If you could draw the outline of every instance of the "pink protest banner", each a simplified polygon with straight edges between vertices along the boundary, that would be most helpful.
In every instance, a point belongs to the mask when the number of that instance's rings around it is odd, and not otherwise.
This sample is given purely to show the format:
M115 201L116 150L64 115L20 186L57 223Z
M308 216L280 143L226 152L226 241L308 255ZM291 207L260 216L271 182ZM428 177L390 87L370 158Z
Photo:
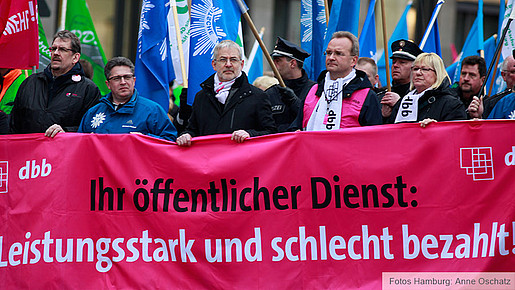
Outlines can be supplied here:
M513 272L515 249L515 201L513 193L515 170L515 123L508 121L479 122L441 122L422 129L416 124L347 129L333 132L297 132L253 138L242 144L233 143L227 135L197 138L191 148L180 148L174 143L137 135L100 135L64 133L51 140L40 134L3 136L0 146L0 288L300 288L381 288L383 272Z
M37 0L2 0L0 6L0 68L9 68L30 69L34 66L38 66L39 62L38 22L37 15Z

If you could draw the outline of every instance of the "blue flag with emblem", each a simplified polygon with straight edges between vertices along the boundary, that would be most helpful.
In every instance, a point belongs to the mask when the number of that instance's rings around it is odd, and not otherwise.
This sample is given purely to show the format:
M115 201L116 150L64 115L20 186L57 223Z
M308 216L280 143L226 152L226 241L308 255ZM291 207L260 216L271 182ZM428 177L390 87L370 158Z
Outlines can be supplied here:
M238 26L241 16L241 12L235 0L192 0L191 11L190 42L190 54L188 100L188 104L192 105L196 94L201 90L200 84L213 74L211 62L214 48L220 41L228 39L236 41L238 34Z
M394 30L388 42L388 55L391 56L392 54L391 46L393 42L402 39L409 39L408 32L407 19L407 15L412 5L410 1L405 9ZM386 86L387 80L386 82L385 54L383 53L379 59L377 63L378 67L378 72L379 78L381 85Z
M336 0L332 2L332 3L327 31L324 42L324 51L325 51L333 33L337 31L348 31L356 36L358 35L359 17L360 5L360 1L352 0Z
M375 8L376 0L370 1L368 12L359 38L360 57L367 57L372 58L376 60L376 40L375 17Z
M169 83L175 78L170 50L170 46L167 17L169 8L169 0L144 0L142 5L135 67L136 83L135 85L140 95L156 102L168 113L169 108Z
M324 40L327 27L324 0L301 0L301 32L300 30L301 37L301 47L306 51L312 55L305 59L303 69L304 67L309 79L316 80L321 71L325 70L325 58L323 54L324 48Z

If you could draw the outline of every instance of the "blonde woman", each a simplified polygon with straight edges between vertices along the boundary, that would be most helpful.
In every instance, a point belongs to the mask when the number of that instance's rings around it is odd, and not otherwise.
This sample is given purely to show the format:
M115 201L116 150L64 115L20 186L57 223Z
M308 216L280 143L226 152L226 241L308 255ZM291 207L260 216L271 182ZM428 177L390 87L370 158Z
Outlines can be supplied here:
M415 122L420 122L423 127L432 122L440 121L461 120L467 119L466 111L464 106L457 96L455 96L449 86L450 80L442 60L436 53L423 53L418 55L413 64L411 70L411 83L410 92L399 101L394 107L390 119L390 123Z

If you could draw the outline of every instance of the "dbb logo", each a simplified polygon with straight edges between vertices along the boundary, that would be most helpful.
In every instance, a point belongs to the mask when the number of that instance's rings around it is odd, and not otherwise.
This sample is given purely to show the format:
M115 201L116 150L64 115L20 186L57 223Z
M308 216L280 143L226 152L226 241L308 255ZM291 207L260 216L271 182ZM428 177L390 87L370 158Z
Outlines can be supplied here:
M515 146L512 146L512 151L506 154L505 157L505 162L506 166L514 166L515 164Z
M41 166L36 164L36 160L28 161L26 161L26 165L19 170L19 178L23 180L23 179L36 178L41 174L41 177L45 177L49 175L51 173L52 167L50 163L46 163L46 159L42 159L42 161Z

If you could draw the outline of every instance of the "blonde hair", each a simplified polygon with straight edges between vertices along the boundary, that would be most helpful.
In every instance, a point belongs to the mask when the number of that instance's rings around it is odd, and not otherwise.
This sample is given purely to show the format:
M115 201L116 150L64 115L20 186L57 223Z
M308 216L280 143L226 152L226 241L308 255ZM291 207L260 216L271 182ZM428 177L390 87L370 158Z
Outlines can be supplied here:
M275 77L265 76L260 76L254 80L253 85L259 88L264 91L274 85L279 84L279 82Z
M431 89L435 89L439 87L443 83L446 78L450 84L450 79L446 71L445 66L442 59L438 55L434 53L422 53L417 56L413 63L413 67L421 64L429 67L435 70L436 76L436 80L434 84L430 86ZM410 90L414 89L413 81L411 80Z

